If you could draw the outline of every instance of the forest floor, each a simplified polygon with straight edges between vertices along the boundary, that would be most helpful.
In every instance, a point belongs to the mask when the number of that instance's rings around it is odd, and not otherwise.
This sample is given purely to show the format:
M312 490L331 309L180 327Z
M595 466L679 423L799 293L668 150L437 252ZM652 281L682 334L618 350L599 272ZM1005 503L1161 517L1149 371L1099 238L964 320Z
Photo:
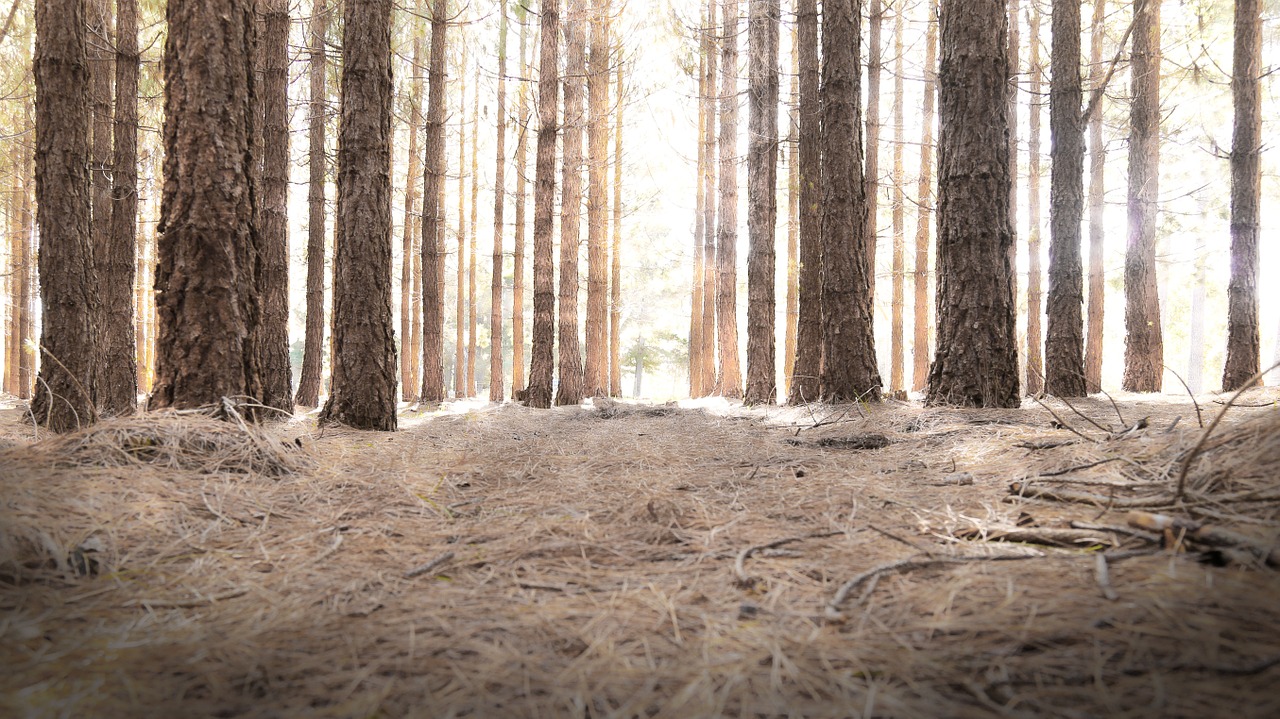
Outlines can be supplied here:
M314 415L249 431L194 415L114 420L68 436L37 439L16 403L0 404L0 552L0 714L8 716L437 717L1280 716L1280 571L1280 469L1280 390L1247 392L1197 449L1226 398L1131 397L1035 402L1011 411L933 409L914 403L750 409L719 401L660 406L614 403L540 411L513 405L457 404L433 413L406 412L393 435L315 427ZM1179 519L1167 530L1136 509Z

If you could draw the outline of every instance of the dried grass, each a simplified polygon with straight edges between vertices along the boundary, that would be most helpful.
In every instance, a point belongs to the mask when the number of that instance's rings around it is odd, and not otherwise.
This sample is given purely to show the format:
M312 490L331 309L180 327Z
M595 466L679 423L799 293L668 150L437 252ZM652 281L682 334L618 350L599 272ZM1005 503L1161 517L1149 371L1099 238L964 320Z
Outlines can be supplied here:
M1045 402L1074 431L1054 428L1050 410L1035 405L1016 411L938 410L893 401L879 407L743 409L713 402L656 407L614 403L544 412L506 404L406 416L395 435L315 428L308 419L253 432L172 417L113 420L87 432L0 450L0 665L0 714L95 716L788 716L1193 715L1274 716L1280 714L1275 658L1280 656L1280 579L1255 564L1212 568L1136 534L1094 529L1090 545L986 541L1009 529L1070 530L1072 521L1122 528L1124 508L1011 497L1010 483L1164 501L1200 431L1186 400L1119 399L1123 422L1106 399L1071 403ZM1280 417L1275 390L1255 390L1229 415L1191 467L1188 497L1162 507L1173 514L1225 524L1272 543L1280 529ZM870 573L831 613L840 586ZM152 436L155 456L125 449ZM1108 546L1105 588L1098 575L1100 546ZM275 474L243 468L272 457ZM1145 415L1147 428L1124 432Z

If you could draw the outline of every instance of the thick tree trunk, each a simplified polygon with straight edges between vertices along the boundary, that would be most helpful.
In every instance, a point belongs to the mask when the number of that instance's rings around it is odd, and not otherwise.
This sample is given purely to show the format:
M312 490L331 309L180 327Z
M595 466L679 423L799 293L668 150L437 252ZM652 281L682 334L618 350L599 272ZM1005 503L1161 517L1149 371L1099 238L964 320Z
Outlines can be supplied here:
M776 342L775 315L777 188L778 103L779 99L778 52L781 10L779 0L750 0L748 28L749 64L749 142L747 163L748 229L750 246L748 260L747 380L744 401L750 404L773 404L776 400Z
M722 0L723 30L721 50L721 79L719 129L719 218L717 232L717 308L719 360L719 393L728 398L740 398L742 394L742 380L739 357L736 301L737 285L736 265L738 190L737 162L738 140L738 36L739 0Z
M519 92L518 113L520 127L516 150L516 173L513 266L512 337L512 398L525 389L524 328L524 315L526 235L527 229L526 217L528 138L532 125L528 104L529 87L527 81L522 81ZM527 14L521 22L520 39L520 66L526 78L532 77L533 69L527 57Z
M588 272L585 335L584 394L588 396L608 397L608 298L609 276L607 239L608 195L609 110L608 106L609 86L611 82L608 17L611 4L606 0L592 9L588 86L588 252Z
M1051 226L1047 328L1045 348L1045 391L1058 397L1078 397L1087 395L1084 368L1083 277L1081 257L1081 228L1084 200L1084 156L1085 152L1080 69L1081 49L1081 0L1056 0L1052 14L1052 76L1050 92L1051 165L1052 169L1050 206Z
M298 405L310 408L318 405L322 370L322 359L325 322L324 303L325 227L325 191L327 160L325 151L326 93L326 70L325 39L328 15L324 0L313 0L309 34L309 71L310 91L308 136L309 140L308 228L305 338L301 376L294 402Z
M861 160L859 47L859 0L828 0L824 6L822 86L822 165L823 187L822 244L823 348L822 397L831 402L867 401L876 402L881 399L881 382L876 363L873 327L873 315L866 215L865 186Z
M553 351L555 327L555 286L553 249L556 145L559 90L559 0L544 0L541 10L541 45L539 55L539 126L536 155L534 207L534 278L533 299L534 309L530 368L526 402L531 407L550 408L552 399Z
M1224 391L1233 391L1246 385L1260 370L1260 332L1257 289L1259 260L1262 124L1260 86L1262 25L1259 0L1235 0L1235 35L1232 77L1232 90L1235 117L1231 158L1231 276L1228 289L1228 324L1227 355L1222 382Z
M1028 259L1026 343L1025 381L1027 395L1038 395L1043 389L1043 349L1042 334L1043 306L1042 283L1042 243L1041 178L1042 172L1041 137L1043 71L1040 52L1041 47L1040 34L1041 17L1038 9L1033 5L1030 12L1029 44L1030 68L1030 95L1028 153L1028 233L1027 237Z
M557 405L573 405L582 402L584 392L582 356L578 335L579 253L582 195L583 133L584 115L583 98L585 89L586 49L583 28L586 24L586 4L580 0L570 0L568 14L563 25L566 45L565 75L563 80L564 104L563 178L562 183L559 304L558 325L559 383L555 401Z
M891 369L890 390L895 393L905 391L904 344L904 314L905 255L904 130L904 16L903 7L895 7L894 31L894 103L892 108L894 135L892 181L893 188L892 211L892 289L891 312Z
M701 99L704 123L701 129L702 151L705 157L704 172L700 179L703 211L703 258L704 266L701 316L702 330L698 369L702 390L701 397L715 392L716 378L716 345L717 333L716 316L718 273L716 247L716 209L718 167L716 134L718 48L715 34L718 0L707 0L704 26L701 38L701 49L706 61L704 81L706 90Z
M934 143L933 128L935 117L937 57L937 25L935 0L929 0L925 4L928 26L926 33L926 43L924 72L925 82L922 115L922 133L920 149L920 172L917 190L917 223L915 239L914 284L915 305L913 328L913 391L923 391L927 385L929 369L929 296L928 287L929 253L932 228Z
M504 379L502 314L503 264L503 241L506 186L505 178L506 160L506 76L507 54L507 11L506 0L499 0L500 20L498 54L498 86L497 93L494 203L494 225L491 273L489 400L493 402L502 402L505 396Z
M262 309L258 340L263 381L262 403L291 415L293 408L288 329L289 322L288 219L287 214L290 160L290 144L288 98L288 43L289 27L288 0L258 0L265 11L264 35L262 43L264 129L263 195L261 213L262 251L259 287Z
M108 405L104 394L116 378L112 376L111 360L115 358L106 354L109 343L118 349L119 342L112 341L111 332L121 327L108 316L119 311L120 287L109 287L103 265L109 257L112 249L111 224L111 207L113 152L113 87L114 69L112 19L112 3L108 0L88 0L86 8L89 23L87 38L89 78L89 91L92 119L90 190L91 194L91 241L93 245L91 272L100 292L108 292L107 296L99 296L99 313L95 320L97 332L93 392L97 408L106 414L125 413L128 400L117 397Z
M938 350L930 374L927 404L981 407L1017 407L1021 404L1018 384L1014 301L1008 249L1013 240L1009 222L1009 146L1007 140L1007 17L1002 0L943 0L941 13L940 128L937 335Z
M360 429L395 431L397 424L397 367L392 308L391 123L393 91L391 61L391 0L369 0L344 4L343 61L338 159L334 289L334 350L332 390L318 421L337 423Z
M796 32L793 28L791 39L791 80L788 110L789 122L787 145L787 167L788 171L787 188L787 244L785 329L784 334L784 398L790 398L796 355L796 336L799 313L799 178L798 147L799 125L799 70Z
M220 403L225 398L262 397L262 379L253 327L260 321L260 302L257 292L258 240L252 187L255 158L252 153L254 130L254 10L252 0L175 0L168 5L168 37L165 49L165 165L156 286L158 316L156 382L150 406L186 409Z
M1134 392L1158 392L1162 389L1163 369L1163 340L1158 293L1155 244L1159 183L1160 101L1159 86L1160 64L1160 0L1136 0L1131 58L1132 100L1130 123L1128 208L1129 212L1129 232L1125 263L1126 327L1125 365L1122 388Z
M424 44L423 29L418 17L410 17L409 24L413 38L412 63L410 67L409 118L408 142L409 160L407 167L401 244L402 248L400 310L400 382L401 398L408 403L417 402L420 390L421 314L418 308L421 301L420 284L421 261L417 239L421 233L421 206L419 194L421 179L420 147L419 134L424 121L422 110L424 84L422 71ZM420 16L425 14L425 0L416 0L414 12Z
M880 115L881 94L880 88L883 71L883 0L870 0L868 12L868 34L867 43L868 55L866 67L867 93L865 149L866 219L866 239L870 286L873 299L873 313L877 265L879 191L880 187L879 151L881 126Z
M421 254L423 322L422 337L423 353L421 402L438 405L445 397L443 361L444 278L443 261L444 224L445 134L446 49L448 20L447 0L434 0L431 13L432 26L427 117L425 145Z
M820 72L818 54L818 17L815 0L797 0L797 48L799 71L799 90L797 158L799 181L799 256L797 340L796 358L788 401L793 405L819 400L821 393L821 376L823 352L823 329L821 271L823 258L822 217L821 114L819 90Z
M621 251L623 199L622 188L623 115L624 101L624 62L619 59L616 69L616 104L614 126L614 163L610 295L610 375L609 382L610 396L621 397L621 313L622 307L621 284ZM706 330L704 326L704 342L706 342Z
M1106 148L1103 142L1103 120L1101 97L1091 114L1086 119L1089 135L1089 173L1090 181L1087 200L1089 211L1089 255L1086 344L1085 349L1085 382L1087 393L1101 392L1105 276L1103 264L1104 241L1105 179ZM1091 85L1096 93L1105 81L1106 70L1103 66L1103 42L1105 38L1106 0L1093 0L1090 55Z

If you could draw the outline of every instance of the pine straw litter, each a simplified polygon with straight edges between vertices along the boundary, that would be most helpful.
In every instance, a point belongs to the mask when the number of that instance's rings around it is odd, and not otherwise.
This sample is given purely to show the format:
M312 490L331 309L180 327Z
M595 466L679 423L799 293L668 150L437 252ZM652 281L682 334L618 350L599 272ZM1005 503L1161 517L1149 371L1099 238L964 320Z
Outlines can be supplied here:
M0 714L14 716L429 717L1280 716L1280 577L1273 566L1280 529L1280 391L1258 388L1243 395L1205 442L1204 428L1223 405L1172 397L1036 401L1014 411L928 409L909 403L750 409L715 401L662 407L614 402L540 412L515 405L456 405L434 412L406 411L394 435L315 427L313 416L253 429L190 414L110 420L86 430L35 441L15 410L0 419L0 499Z

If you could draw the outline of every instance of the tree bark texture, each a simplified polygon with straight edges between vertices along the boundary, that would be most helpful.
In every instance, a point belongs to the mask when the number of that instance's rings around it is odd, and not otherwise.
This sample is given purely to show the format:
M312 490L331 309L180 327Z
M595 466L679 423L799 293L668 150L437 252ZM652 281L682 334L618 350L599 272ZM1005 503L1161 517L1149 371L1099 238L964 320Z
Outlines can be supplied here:
M880 182L879 153L881 124L880 117L881 94L880 89L883 72L883 27L884 9L882 0L869 0L866 74L867 86L867 103L865 120L866 134L864 149L865 159L864 165L866 190L866 239L870 286L874 305L874 298L878 235L878 217Z
M338 157L333 320L334 346L332 390L318 420L362 429L392 431L397 427L397 365L392 308L391 117L393 91L391 61L391 0L366 0L344 4L343 63Z
M748 257L747 379L744 401L750 404L773 404L776 399L776 342L775 315L777 188L778 105L779 97L778 52L781 10L779 0L750 0L748 27L749 83L749 140L747 164L748 228L750 247Z
M1043 303L1041 179L1042 173L1042 140L1043 69L1040 52L1041 48L1040 34L1041 16L1034 3L1029 13L1030 105L1029 111L1028 164L1028 229L1027 238L1028 260L1025 382L1028 395L1037 395L1043 390Z
M913 374L912 389L917 392L926 389L929 370L929 256L931 237L933 201L934 127L936 103L937 35L938 24L935 12L937 5L935 0L928 0L925 5L927 17L926 45L924 71L925 82L922 115L922 133L920 149L920 171L917 189L917 223L915 239L914 288L915 301L913 329Z
M526 402L530 407L547 408L551 407L555 318L555 284L553 250L556 148L559 90L558 66L559 60L559 0L546 0L541 8L539 66L539 126L535 160L533 301L534 307L530 368Z
M738 34L739 0L722 0L723 28L721 51L721 79L719 127L719 199L717 238L717 308L719 360L719 393L728 398L740 398L742 394L742 379L739 359L736 302L737 284L736 265L738 190L737 162L738 142Z
M860 0L827 0L823 10L822 119L823 214L822 219L822 280L823 336L822 398L832 402L880 401L881 383L876 361L867 231L865 185L861 160L862 141L860 115L859 30Z
M156 377L151 407L187 409L219 403L225 398L262 397L261 369L252 329L260 320L257 274L259 258L253 186L254 68L255 26L253 0L173 0L167 10L169 32L165 48L165 164L156 278L158 319Z
M718 0L707 0L705 21L701 39L702 52L706 59L705 78L706 90L701 99L704 121L701 131L702 150L706 160L699 190L702 194L703 216L703 256L704 266L701 316L702 330L698 369L703 397L713 393L716 385L716 341L718 330L716 322L718 271L716 249L716 187L718 174L716 121L718 117L716 110L718 54L718 47L715 34Z
M985 407L1018 407L1020 403L1015 328L1015 309L1008 249L1013 240L1009 219L1009 152L1007 121L1007 17L1002 0L943 0L941 14L938 272L937 311L937 351L931 371L926 402L930 405Z
M1086 342L1085 349L1085 380L1087 393L1101 392L1104 305L1104 285L1105 281L1103 259L1105 236L1104 218L1105 204L1105 174L1106 150L1103 140L1103 118L1101 100L1086 119L1089 136L1089 186L1087 199L1089 215L1089 253ZM1093 0L1090 53L1091 83L1095 93L1102 85L1107 72L1102 63L1106 21L1106 0Z
M110 254L112 241L110 232L113 154L113 119L114 39L112 29L112 3L108 0L88 0L86 7L88 24L87 43L89 62L89 94L92 117L91 124L90 167L91 225L90 234L93 247L91 272L99 292L96 349L98 354L94 363L94 378L92 390L97 408L104 413L117 414L119 407L112 407L109 412L102 395L112 378L107 375L111 371L105 350L111 339L108 334L120 325L107 316L117 308L120 292L113 292L100 281L108 279L101 266ZM103 289L111 294L107 298L101 295Z
M589 123L588 128L588 271L584 358L584 395L596 397L608 397L608 303L609 277L607 231L608 212L609 88L611 81L608 18L611 4L606 0L592 8L589 66L587 78Z
M1232 90L1235 116L1231 157L1231 276L1228 288L1228 324L1227 355L1222 382L1224 391L1234 391L1246 385L1260 370L1260 331L1257 289L1259 262L1262 124L1260 85L1262 20L1259 0L1235 0Z
M446 170L445 153L445 102L447 25L448 21L447 0L434 0L431 12L431 42L427 117L426 121L421 251L422 277L422 385L420 401L436 405L445 399L443 359L444 280L443 263L443 216L444 212L443 191Z
M326 121L326 70L325 39L328 15L324 0L313 0L309 30L309 154L307 270L305 331L303 361L300 380L294 402L298 405L310 408L319 404L325 319L324 306L324 275L326 227L325 198L327 159L325 151Z
M821 226L822 220L821 113L819 90L820 72L818 53L818 17L815 0L797 0L797 46L799 73L799 88L797 156L799 180L799 254L797 339L796 358L788 401L792 404L801 404L819 400L821 393L821 375L823 346L821 273L823 253Z
M497 93L494 204L494 223L492 261L491 270L489 400L493 402L501 402L505 396L503 358L502 301L504 255L503 250L504 215L506 188L505 174L506 164L506 78L507 52L507 9L505 0L499 0L500 21L498 53L498 86Z
M288 219L287 214L290 160L290 143L288 97L288 41L290 21L288 0L258 0L265 11L263 39L261 46L263 71L263 186L261 216L262 251L259 289L262 305L261 323L258 329L263 383L263 404L291 415L293 408L288 329L289 322Z
M1160 98L1159 87L1160 65L1160 0L1135 0L1131 58L1132 98L1130 121L1128 208L1128 241L1125 263L1126 329L1125 366L1122 389L1134 392L1158 392L1162 389L1163 367L1163 340L1157 284L1156 252L1157 208L1159 184Z
M892 109L894 134L892 181L892 235L891 362L890 390L895 393L905 391L904 343L905 287L905 258L904 127L904 18L903 7L895 7L894 28L894 102Z
M1084 119L1082 114L1081 53L1081 0L1056 0L1052 12L1051 86L1050 93L1051 166L1049 278L1045 351L1045 391L1058 397L1078 397L1087 395L1084 369L1083 274L1081 255L1081 230L1084 202Z
M532 125L528 104L529 87L527 81L522 81L519 91L518 110L518 119L520 126L516 149L515 208L514 225L512 327L512 398L525 389L524 330L524 313L526 240L527 222L526 218L528 138ZM520 39L520 67L526 78L533 76L533 68L527 57L527 14L521 22Z
M400 310L400 382L401 398L407 402L417 402L420 389L421 325L421 313L418 309L421 301L420 284L421 261L417 239L421 234L421 201L419 197L422 167L419 158L421 147L419 137L424 120L422 110L424 83L423 79L424 45L423 28L417 17L410 17L409 24L413 38L412 62L410 70L408 149L409 160L407 169L401 244L402 248ZM417 0L414 13L425 16L425 0Z
M584 396L582 355L578 332L579 250L581 226L584 104L586 64L586 42L583 30L587 20L585 3L580 0L570 0L568 17L563 25L566 47L565 75L563 79L564 104L563 119L564 125L562 181L560 263L558 331L559 382L555 403L562 406L579 404Z
M23 158L23 191L21 209L20 271L18 292L19 312L16 350L18 366L17 374L18 390L15 394L21 399L28 400L33 398L34 384L36 372L36 353L30 344L35 338L34 316L33 307L35 293L39 291L33 221L33 189L36 185L33 154L28 149Z
M789 398L796 357L796 336L799 313L799 176L798 149L799 123L799 76L797 36L793 28L791 39L791 71L790 94L788 109L789 122L787 142L787 244L785 329L784 334L784 376L783 398Z

